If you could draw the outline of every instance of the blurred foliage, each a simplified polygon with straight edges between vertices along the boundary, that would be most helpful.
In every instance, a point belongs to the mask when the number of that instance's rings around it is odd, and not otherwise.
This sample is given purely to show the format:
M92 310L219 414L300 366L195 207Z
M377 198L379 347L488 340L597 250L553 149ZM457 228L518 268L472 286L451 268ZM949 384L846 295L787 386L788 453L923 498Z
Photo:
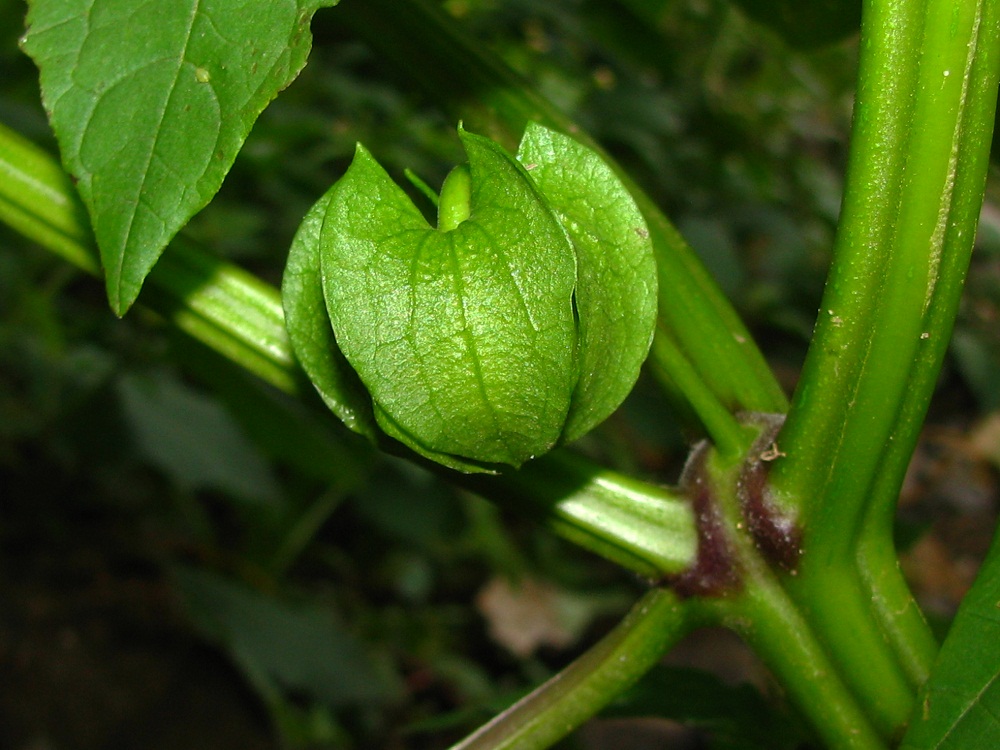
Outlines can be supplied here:
M998 196L993 194L993 201L988 201L981 217L977 249L968 278L967 292L964 299L951 346L957 367L983 412L1000 410L1000 378L996 377L1000 369L1000 215L994 202Z
M742 750L767 747L776 750L794 750L808 743L810 737L802 724L781 707L768 702L755 687L748 684L730 685L713 675L701 670L660 665L648 673L639 684L611 704L605 712L607 716L634 716L639 715L662 716L710 730L711 734L706 746L712 750Z
M808 49L839 41L847 36L857 32L860 26L862 4L860 0L815 0L809 3L802 3L795 0L736 0L737 4L752 18L778 32L787 43L795 47Z
M0 672L0 745L7 747L97 748L178 746L431 748L444 746L565 664L626 608L644 584L406 463L375 455L320 410L272 391L191 342L179 339L143 309L114 320L99 285L0 227L0 507ZM446 8L608 147L665 208L735 302L790 389L811 331L839 208L855 53L850 40L803 53L720 0L446 0ZM303 75L263 114L217 199L186 230L187 235L277 284L292 235L304 212L344 169L359 140L398 178L406 167L437 185L461 154L453 126L341 27L335 7L316 17L314 54ZM988 209L945 385L971 417L999 408L1000 222ZM714 730L714 747L764 747L742 731L763 716L786 723L780 699L743 684L720 694L708 673L655 672L614 713L651 712ZM580 446L611 465L661 482L675 481L685 443L655 387L644 380L622 410ZM15 47L24 7L0 2L1 119L51 147L32 67ZM504 642L483 597L499 581L529 597L550 628L530 647ZM685 685L686 704L665 705L647 699L679 681ZM195 690L206 661L226 687L202 695ZM164 728L155 740L147 728L185 725L188 736ZM628 748L627 731L612 746ZM48 698L73 694L71 705Z

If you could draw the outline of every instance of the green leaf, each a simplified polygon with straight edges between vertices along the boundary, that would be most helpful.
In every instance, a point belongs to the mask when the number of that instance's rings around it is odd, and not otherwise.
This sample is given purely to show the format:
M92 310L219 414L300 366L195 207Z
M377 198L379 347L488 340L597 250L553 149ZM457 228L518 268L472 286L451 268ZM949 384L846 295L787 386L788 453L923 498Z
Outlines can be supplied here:
M576 278L575 254L566 234L519 164L492 140L459 131L470 162L469 217L447 232L430 227L419 210L363 147L359 147L351 167L331 192L320 240L323 287L330 319L339 347L370 392L381 428L417 451L439 461L450 456L488 464L519 464L550 449L560 437L577 377L573 295Z
M76 178L99 244L111 308L120 315L127 311L166 245L181 227L215 195L256 118L272 98L293 80L305 63L311 41L308 25L314 11L335 0L284 0L249 4L235 0L190 0L152 5L141 0L32 0L24 48L40 68L43 99L69 172Z
M998 536L981 568L975 583L964 599L922 694L911 726L903 741L902 750L992 750L1000 746L1000 536Z
M580 375L563 437L565 443L582 436L609 416L620 405L634 385L651 346L656 321L657 305L656 265L647 226L631 195L606 162L595 152L572 138L531 122L526 129L517 156L569 234L577 253L578 273L576 300L579 316L579 349Z

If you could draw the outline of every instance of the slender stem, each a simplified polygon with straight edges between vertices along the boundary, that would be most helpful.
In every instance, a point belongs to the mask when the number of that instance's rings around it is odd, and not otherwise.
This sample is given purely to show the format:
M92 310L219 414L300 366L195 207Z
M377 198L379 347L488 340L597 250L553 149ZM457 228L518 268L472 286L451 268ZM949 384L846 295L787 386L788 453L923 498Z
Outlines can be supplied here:
M869 596L874 615L900 666L913 688L918 689L927 679L938 650L938 644L901 572L890 525L878 523L884 532L878 535L868 532L860 539L858 553L864 590Z
M732 459L744 455L753 440L753 431L738 422L731 411L720 403L708 385L698 375L694 368L667 333L660 331L654 339L651 358L654 374L659 374L663 371L668 372L670 381L684 393L688 402L711 437L714 444L725 457Z
M617 627L572 664L464 740L453 746L451 750L544 750L573 731L641 677L689 630L687 609L672 592L662 589L653 589L643 597Z
M275 551L268 567L270 572L277 577L285 575L302 553L315 538L317 534L348 496L341 488L331 487L325 491L310 504L283 536Z

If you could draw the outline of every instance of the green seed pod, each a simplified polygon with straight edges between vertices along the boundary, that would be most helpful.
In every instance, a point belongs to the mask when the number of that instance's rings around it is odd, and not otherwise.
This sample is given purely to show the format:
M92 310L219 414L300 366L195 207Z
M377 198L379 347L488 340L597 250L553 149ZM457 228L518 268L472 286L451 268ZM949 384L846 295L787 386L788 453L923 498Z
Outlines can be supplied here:
M490 140L459 130L470 163L452 170L441 189L437 228L431 227L406 194L360 145L347 173L308 214L293 246L283 288L289 332L298 357L328 404L353 429L376 437L383 432L432 460L466 471L493 471L504 465L517 466L563 442L579 437L608 416L630 391L650 345L655 318L655 270L645 225L628 193L599 156L570 138L537 126L529 126L516 159Z

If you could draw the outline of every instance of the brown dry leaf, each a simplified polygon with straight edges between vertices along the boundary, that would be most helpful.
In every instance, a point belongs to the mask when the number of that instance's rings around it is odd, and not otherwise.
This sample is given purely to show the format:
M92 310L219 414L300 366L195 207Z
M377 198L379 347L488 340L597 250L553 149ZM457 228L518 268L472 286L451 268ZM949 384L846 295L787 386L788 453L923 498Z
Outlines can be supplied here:
M542 646L565 648L571 644L575 635L561 619L557 600L561 593L558 589L550 584L531 579L522 579L516 586L504 578L494 578L480 592L476 600L477 607L487 622L491 638L519 657L528 656Z
M486 584L476 598L477 608L487 622L490 635L497 642L519 657L529 656L541 647L564 649L575 644L595 618L605 615L620 616L634 598L630 592L617 589L598 593L569 591L543 580L527 578L514 582L498 577Z
M946 617L952 616L974 580L979 561L968 556L958 554L934 534L923 537L901 560L905 573L915 586L923 608Z
M904 511L911 519L928 525L928 532L901 555L901 564L924 609L950 619L974 579L979 565L989 546L996 523L998 485L996 471L989 465L1000 466L1000 412L988 416L970 430L944 426L928 426L922 435L908 472L902 498Z
M994 412L986 417L976 426L969 439L970 446L975 455L992 463L995 467L1000 468L1000 412Z

